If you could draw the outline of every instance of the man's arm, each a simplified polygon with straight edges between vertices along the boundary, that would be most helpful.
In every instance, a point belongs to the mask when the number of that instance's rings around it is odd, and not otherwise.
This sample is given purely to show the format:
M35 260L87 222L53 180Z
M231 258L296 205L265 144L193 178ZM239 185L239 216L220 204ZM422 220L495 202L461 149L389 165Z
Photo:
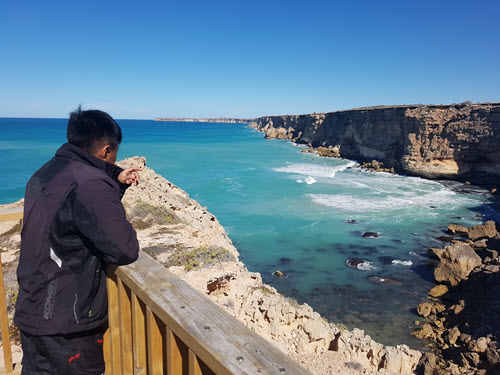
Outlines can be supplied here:
M80 232L102 256L104 263L122 265L131 263L137 259L139 247L135 230L127 220L124 208L120 200L120 195L110 181L103 178L94 177L83 182L78 186L73 204L73 223Z

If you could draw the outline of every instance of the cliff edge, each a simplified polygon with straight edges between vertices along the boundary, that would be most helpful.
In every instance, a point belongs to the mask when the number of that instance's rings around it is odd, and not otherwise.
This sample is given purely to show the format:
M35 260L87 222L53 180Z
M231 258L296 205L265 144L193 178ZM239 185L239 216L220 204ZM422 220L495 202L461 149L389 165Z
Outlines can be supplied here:
M462 104L444 105L415 105L386 107L382 106L316 114L259 117L251 126L266 133L265 138L287 139L314 147L325 146L339 146L342 157L364 161L376 160L383 163L386 168L394 168L397 172L434 179L470 180L477 184L491 186L500 183L500 103L481 103L475 104L468 102Z

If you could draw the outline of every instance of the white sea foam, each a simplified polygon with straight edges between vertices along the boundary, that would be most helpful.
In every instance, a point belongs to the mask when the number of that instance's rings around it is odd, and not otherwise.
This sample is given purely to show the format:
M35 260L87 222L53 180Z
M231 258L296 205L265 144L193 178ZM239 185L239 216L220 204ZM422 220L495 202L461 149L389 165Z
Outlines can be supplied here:
M450 209L468 204L475 204L476 202L469 198L457 195L452 191L440 185L431 185L431 187L418 183L413 185L411 181L408 185L392 186L390 181L385 181L385 186L379 186L375 193L371 190L364 189L361 191L355 188L352 195L342 194L324 194L308 195L312 200L316 204L334 208L341 211L361 213L372 212L391 211L403 209L407 210L413 208L422 209L426 209L426 215L436 216L437 212L428 212L427 209L431 208L443 208ZM356 186L351 185L351 191ZM344 183L347 181L339 179Z
M335 166L331 166L311 163L291 163L285 167L275 168L273 170L278 172L294 174L304 176L308 176L320 178L331 178L335 177L336 173L343 171L350 167L356 166L358 164L353 161L347 161L346 163L339 165Z
M397 265L410 266L413 264L412 261L407 261L393 260L392 263L393 265Z
M313 184L317 182L313 177L309 176L305 178L304 182L307 184Z
M374 263L367 261L360 263L357 265L357 269L365 271L376 269L375 265L374 267L373 264Z
M377 212L385 210L391 210L406 207L408 201L398 198L390 197L383 199L364 198L341 194L336 195L324 194L309 194L309 196L312 200L316 204L334 208L341 211L350 212Z

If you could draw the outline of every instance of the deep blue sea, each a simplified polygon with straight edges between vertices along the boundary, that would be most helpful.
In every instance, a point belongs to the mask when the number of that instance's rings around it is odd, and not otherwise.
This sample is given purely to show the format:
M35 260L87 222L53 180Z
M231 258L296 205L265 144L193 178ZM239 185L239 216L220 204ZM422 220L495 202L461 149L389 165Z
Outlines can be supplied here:
M456 191L457 184L443 184L418 178L362 171L353 161L327 158L300 152L302 148L284 140L264 140L262 134L240 124L158 122L146 120L119 120L124 136L118 157L145 156L150 167L184 190L215 214L230 236L249 270L261 273L264 280L285 295L310 305L331 322L341 322L350 328L359 327L384 344L406 343L417 349L423 344L409 335L417 318L415 309L433 285L430 261L426 254L427 248L444 246L435 238L444 234L444 229L453 222L468 226L478 223L478 213L490 217L497 214L483 204L487 197L479 192L460 193ZM13 202L23 197L25 184L33 172L45 163L65 140L66 119L0 119L0 173L3 182L0 186L0 204ZM348 258L358 258L363 261L356 269L346 266ZM378 238L363 238L362 234L369 231L381 234ZM278 279L272 274L278 269L286 276ZM398 285L384 285L389 278Z

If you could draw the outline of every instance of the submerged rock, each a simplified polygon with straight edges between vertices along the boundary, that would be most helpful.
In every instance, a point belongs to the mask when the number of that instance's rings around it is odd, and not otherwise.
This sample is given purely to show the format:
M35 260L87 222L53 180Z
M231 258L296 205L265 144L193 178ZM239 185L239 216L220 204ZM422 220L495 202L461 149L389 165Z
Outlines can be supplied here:
M375 232L364 232L362 235L363 238L377 238L381 235L379 233Z
M361 258L348 258L346 261L346 265L350 267L351 268L362 270L368 270L373 268L372 264L373 263L369 261Z
M380 285L391 286L395 285L399 285L403 284L399 281L394 279L372 275L367 277L369 281L375 284Z
M440 236L435 238L438 239L436 240L443 242L449 242L450 242L450 244L453 239L453 237L449 236Z
M378 257L378 259L382 264L387 265L392 265L394 260L397 260L394 257L390 256L382 256Z

